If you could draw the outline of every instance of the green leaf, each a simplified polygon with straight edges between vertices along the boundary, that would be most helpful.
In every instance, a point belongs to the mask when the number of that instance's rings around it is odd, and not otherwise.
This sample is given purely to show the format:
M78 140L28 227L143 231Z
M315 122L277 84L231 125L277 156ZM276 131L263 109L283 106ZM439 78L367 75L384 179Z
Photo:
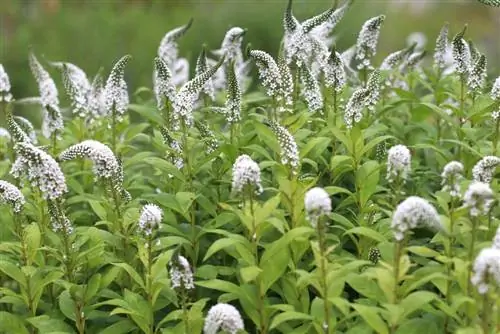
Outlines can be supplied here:
M130 264L124 263L112 263L112 265L119 267L125 270L130 276L141 288L145 289L144 281L134 268L129 265Z
M204 262L214 254L219 251L228 247L231 247L237 245L235 244L239 244L243 243L239 240L231 238L223 238L217 240L213 243L211 244L206 253L203 259L203 263Z
M272 323L271 321L270 329L273 329L285 322L292 321L300 321L301 323L305 321L310 321L314 319L311 315L299 312L289 311L288 311L286 312L281 313L273 318Z
M244 283L247 283L254 280L262 271L259 267L255 266L251 266L243 268L240 269L240 273Z
M383 235L376 231L370 228L361 226L359 226L350 229L343 234L345 235L352 234L365 236L379 242L384 242L388 240L383 236Z
M52 318L47 315L40 315L42 316L32 317L25 320L30 323L39 330L40 333L49 333L58 332L71 333L75 333L73 329L61 319Z
M0 333L24 334L28 334L30 333L25 326L22 319L16 315L6 312L0 310Z
M27 283L25 276L19 268L14 264L6 261L0 260L0 271L1 271L5 274L13 279L21 285L21 286L26 287Z
M434 293L427 291L417 291L410 294L403 299L400 304L403 308L404 312L402 316L405 318L409 316L413 312L419 309L428 304L433 300L439 298Z
M352 304L352 306L358 313L368 324L373 329L380 334L388 334L389 332L386 324L379 315L378 308L359 304Z
M130 332L136 328L135 324L130 320L129 319L125 319L117 322L103 330L98 333L101 334L125 334Z
M106 220L107 218L107 214L105 209L99 202L92 200L88 200L88 202L90 205L95 214L102 220Z
M28 225L24 228L25 236L24 237L26 241L27 251L29 255L29 261L33 261L40 247L41 241L41 235L40 230L38 224L34 223L32 223Z
M375 193L380 177L380 166L378 162L372 160L365 163L359 168L356 174L356 181L360 194L360 201L361 207L365 207L366 204L371 197Z
M60 294L58 299L59 301L59 308L62 313L69 319L73 321L75 321L76 317L75 316L75 303L73 299L72 299L68 290L65 290Z
M101 281L101 275L99 274L94 274L89 280L86 286L84 297L84 299L85 303L89 303L92 299L97 293L100 287Z

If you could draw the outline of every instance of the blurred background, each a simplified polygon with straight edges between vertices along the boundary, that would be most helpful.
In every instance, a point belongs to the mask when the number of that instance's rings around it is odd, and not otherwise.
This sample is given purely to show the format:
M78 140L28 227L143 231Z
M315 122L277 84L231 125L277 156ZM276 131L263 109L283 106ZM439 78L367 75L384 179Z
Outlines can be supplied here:
M244 42L251 42L253 47L276 54L283 33L282 14L288 0L65 0L1 0L0 13L0 60L11 78L12 92L16 98L37 95L37 87L28 67L28 47L32 46L36 54L42 59L54 61L69 61L81 67L92 77L100 67L104 67L106 75L116 60L124 54L130 54L134 57L125 71L131 92L141 86L151 87L152 65L160 40L166 32L175 27L187 23L190 18L194 18L193 26L180 41L180 56L188 58L193 63L203 42L211 49L218 49L227 29L235 25L249 29ZM421 32L427 36L427 48L432 54L436 37L445 20L450 22L450 37L459 31L466 22L469 26L467 37L473 39L480 49L488 56L490 70L498 76L500 64L500 8L488 7L475 0L356 0L351 9L336 29L337 45L341 51L355 43L358 32L364 21L373 16L383 14L387 16L380 35L378 58L383 58L389 53L406 46L408 36L414 32ZM302 20L327 9L332 0L294 0L294 15ZM58 71L50 69L55 79L60 80Z

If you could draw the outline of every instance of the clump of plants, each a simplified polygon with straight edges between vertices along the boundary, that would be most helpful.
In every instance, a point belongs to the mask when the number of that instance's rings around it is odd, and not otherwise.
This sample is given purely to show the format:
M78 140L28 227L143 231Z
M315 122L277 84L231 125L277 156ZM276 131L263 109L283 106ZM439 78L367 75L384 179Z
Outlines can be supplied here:
M332 32L352 5L350 1L302 21L295 17L290 0L283 16L284 36L275 56L244 44L246 30L236 26L227 31L218 50L201 49L191 78L188 61L179 55L177 47L194 22L169 31L160 42L157 57L152 61L153 87L138 87L132 95L126 80L127 66L133 66L133 55L120 58L106 77L100 72L92 78L71 62L40 61L32 49L28 59L40 96L23 98L11 96L8 72L0 64L0 108L5 121L0 131L0 193L2 221L0 239L0 333L206 333L500 333L500 239L497 172L500 123L500 80L487 75L487 58L467 36L465 27L450 37L447 23L439 32L433 51L414 43L390 54L379 64L373 60L388 17L381 15L368 19L361 28L355 45L342 53L333 43ZM42 113L42 129L36 129L28 119L16 114L16 104L37 103ZM61 74L63 87L57 87L52 76ZM69 105L59 101L66 94Z

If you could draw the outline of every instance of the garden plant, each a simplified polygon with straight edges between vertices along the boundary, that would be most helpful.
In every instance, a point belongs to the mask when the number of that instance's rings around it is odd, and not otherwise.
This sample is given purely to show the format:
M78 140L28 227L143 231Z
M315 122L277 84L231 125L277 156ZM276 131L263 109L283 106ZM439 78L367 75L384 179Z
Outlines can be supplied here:
M500 78L488 72L487 57L467 35L467 25L453 28L444 22L433 49L424 50L417 42L385 56L382 62L376 61L377 43L391 17L381 15L368 19L360 30L356 44L347 50L337 50L331 33L351 6L351 0L308 19L294 17L292 0L283 3L283 41L275 50L256 50L244 40L252 32L236 26L226 32L217 51L201 45L191 76L189 62L180 56L177 47L196 19L168 32L160 42L156 58L151 60L152 87L127 86L127 68L134 65L133 52L116 61L113 67L90 77L77 65L38 54L29 48L29 64L39 91L39 97L12 97L8 69L0 65L0 196L0 333L90 333L109 334L132 333L298 333L383 333L440 333L481 334L500 333L500 240L497 167L500 163ZM16 104L35 104L42 113L42 129L36 128L28 118L16 114ZM486 5L499 6L498 0L483 1Z

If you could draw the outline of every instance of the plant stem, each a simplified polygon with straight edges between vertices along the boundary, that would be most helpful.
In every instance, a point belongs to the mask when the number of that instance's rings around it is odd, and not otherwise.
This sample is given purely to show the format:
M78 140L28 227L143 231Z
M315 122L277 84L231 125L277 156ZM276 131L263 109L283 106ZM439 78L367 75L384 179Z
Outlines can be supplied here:
M451 306L451 293L452 277L453 261L452 263L453 255L454 233L454 209L455 211L454 204L454 200L452 197L450 204L449 214L450 226L450 236L448 239L448 244L446 250L446 255L449 261L450 261L447 265L447 271L446 294L446 303ZM450 318L449 316L446 316L444 323L444 332L447 332L447 329Z
M323 300L324 312L324 323L323 325L324 333L327 334L330 332L330 308L328 302L328 294L327 273L326 252L327 250L325 236L325 230L324 222L319 218L317 224L317 231L318 235L321 258L320 264L321 276L322 296Z
M397 240L396 243L394 250L394 261L393 266L394 280L393 297L392 304L395 305L399 303L399 285L400 265L400 261L403 245L404 239L402 240ZM397 324L392 324L391 327L391 333L395 333L397 329Z
M498 117L496 121L496 126L494 136L492 143L493 148L492 149L492 155L496 156L497 154L498 141L499 137L500 127L500 117Z
M464 115L465 101L465 79L461 77L460 84L460 105L459 126L457 132L458 140L461 142L463 138L462 133L462 128ZM462 161L461 158L461 147L459 144L457 153L458 157L457 161Z
M333 92L333 125L336 126L337 124L337 91L334 87Z
M52 154L54 156L56 156L57 152L57 130L56 130L51 134L51 138Z
M474 254L474 250L476 235L476 231L478 227L478 218L476 217L471 217L472 223L471 240L469 246L467 261L468 260L467 280L466 284L467 288L467 293L470 297L472 293L471 288L471 284L470 280L471 278L472 266Z
M151 313L151 321L149 329L149 333L152 334L154 333L154 310L153 299L152 282L153 284L152 277L152 261L153 255L152 257L153 237L152 233L147 236L147 242L146 246L147 250L147 260L146 277L147 299L150 307Z
M112 123L111 126L112 133L111 142L111 147L112 151L116 154L118 154L117 149L117 144L116 137L117 133L116 124L117 123L116 116L116 109L114 105L113 105L112 109L111 118Z
M490 332L490 324L489 326L490 320L490 314L492 309L489 302L488 292L487 292L483 294L483 299L482 318L482 329L484 334L489 334ZM488 275L486 275L485 284L488 284Z

